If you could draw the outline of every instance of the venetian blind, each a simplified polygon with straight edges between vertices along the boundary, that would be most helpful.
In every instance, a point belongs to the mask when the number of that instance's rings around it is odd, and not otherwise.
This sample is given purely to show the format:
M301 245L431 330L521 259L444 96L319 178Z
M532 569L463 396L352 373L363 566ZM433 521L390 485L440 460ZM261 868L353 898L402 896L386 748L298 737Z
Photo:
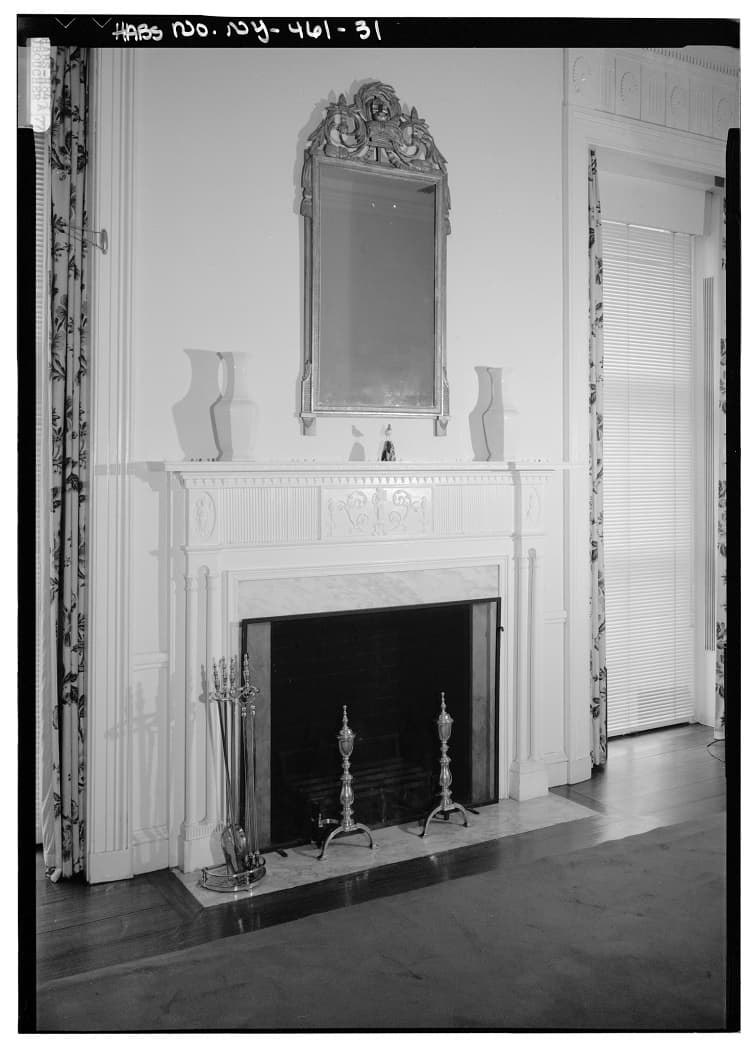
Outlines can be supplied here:
M695 683L693 583L695 490L694 485L694 412L692 274L692 237L686 234L607 221L603 225L604 400L604 545L606 588L608 696L608 734L614 735L687 721L693 716Z

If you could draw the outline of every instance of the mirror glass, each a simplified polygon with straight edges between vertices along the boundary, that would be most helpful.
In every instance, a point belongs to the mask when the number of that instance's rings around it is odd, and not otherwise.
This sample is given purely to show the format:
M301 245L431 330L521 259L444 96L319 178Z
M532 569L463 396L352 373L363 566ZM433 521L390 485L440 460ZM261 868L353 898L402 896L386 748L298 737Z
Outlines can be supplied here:
M393 408L436 410L435 338L436 304L436 213L437 187L434 180L323 162L318 167L319 217L318 239L320 296L318 321L319 371L318 404L325 409L386 410Z
M433 419L436 435L445 436L450 414L445 344L446 282L446 239L450 229L446 162L417 108L403 108L392 86L371 80L360 85L350 103L343 94L327 105L324 116L307 139L302 167L300 212L304 220L304 351L300 383L300 415L305 435L315 435L317 416L395 416Z

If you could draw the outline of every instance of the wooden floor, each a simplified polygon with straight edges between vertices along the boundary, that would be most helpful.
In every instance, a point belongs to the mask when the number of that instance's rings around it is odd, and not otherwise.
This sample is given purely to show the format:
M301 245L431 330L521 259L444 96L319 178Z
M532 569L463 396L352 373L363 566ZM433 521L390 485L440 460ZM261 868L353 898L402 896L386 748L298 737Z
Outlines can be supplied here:
M685 726L610 741L608 764L584 783L554 788L554 793L589 807L601 815L464 848L441 855L378 868L353 876L206 909L199 905L168 869L125 881L91 886L76 882L49 883L44 877L41 853L36 860L36 984L267 927L303 916L496 868L523 864L548 855L573 851L677 822L688 821L727 808L723 742L711 745L713 730L700 726Z

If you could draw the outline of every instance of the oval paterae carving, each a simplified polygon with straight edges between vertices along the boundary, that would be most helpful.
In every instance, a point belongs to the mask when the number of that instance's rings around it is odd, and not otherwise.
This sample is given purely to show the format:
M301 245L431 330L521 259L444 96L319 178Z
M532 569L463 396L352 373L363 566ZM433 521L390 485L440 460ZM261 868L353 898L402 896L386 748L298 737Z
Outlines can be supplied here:
M200 539L207 540L213 533L216 520L216 508L212 497L207 492L201 492L195 500L193 507L193 521L195 533Z

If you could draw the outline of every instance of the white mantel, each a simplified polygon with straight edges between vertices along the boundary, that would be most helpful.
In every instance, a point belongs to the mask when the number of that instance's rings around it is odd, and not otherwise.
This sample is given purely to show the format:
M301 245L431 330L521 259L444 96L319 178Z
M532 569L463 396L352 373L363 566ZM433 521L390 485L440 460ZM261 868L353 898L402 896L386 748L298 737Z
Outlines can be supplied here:
M415 538L463 538L538 531L542 510L542 492L552 466L543 464L479 463L436 464L432 463L280 464L191 462L164 466L187 492L187 550L305 544L326 545L339 542ZM507 498L508 488L523 489L521 498Z
M501 646L498 727L500 797L531 798L547 792L547 776L541 748L541 680L535 667L541 660L543 613L541 606L545 488L553 464L469 463L180 462L164 465L170 477L172 570L170 719L174 722L170 862L187 871L219 859L218 830L223 818L221 768L213 714L206 714L205 671L214 658L239 653L241 620L250 618L479 598L500 598L505 635Z

